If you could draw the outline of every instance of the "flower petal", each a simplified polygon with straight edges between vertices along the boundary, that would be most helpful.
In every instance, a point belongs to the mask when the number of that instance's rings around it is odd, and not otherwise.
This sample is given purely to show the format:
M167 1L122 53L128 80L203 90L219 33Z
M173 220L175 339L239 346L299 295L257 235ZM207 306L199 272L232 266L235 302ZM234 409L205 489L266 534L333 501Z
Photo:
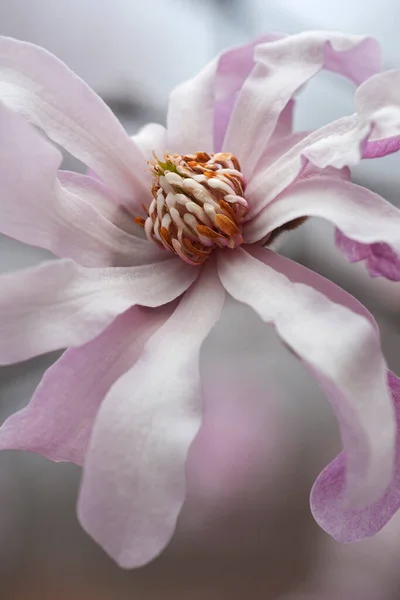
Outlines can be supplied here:
M103 181L111 186L119 196L140 208L140 193L147 189L147 179L144 170L142 155L105 103L77 76L55 57L45 50L32 44L15 40L10 38L0 37L0 99L9 107L25 116L30 122L44 130L50 139L59 144L96 172Z
M300 134L298 138L293 137L295 144L278 157L272 164L267 162L266 169L262 158L246 189L246 197L249 203L249 213L246 220L251 220L280 194L309 168L310 162L315 172L314 177L318 175L318 170L333 168L340 172L345 167L358 164L362 157L361 147L371 131L371 124L362 123L356 115L341 118L305 136Z
M385 156L396 152L400 150L400 136L393 136L388 138L379 140L367 140L364 144L362 150L362 158L377 158Z
M214 265L209 262L194 286L187 292L170 318L153 336L146 345L141 358L111 389L101 407L94 427L85 464L78 513L83 527L124 567L139 566L154 558L168 543L173 533L178 515L185 497L185 465L188 449L199 428L201 417L201 397L199 375L199 353L202 343L219 317L226 295L218 280Z
M250 305L264 321L273 324L282 340L291 347L318 381L332 404L340 423L343 442L348 458L347 485L346 493L347 501L354 507L376 501L384 492L392 478L395 438L395 433L393 409L387 383L387 369L380 347L375 327L364 317L339 304L332 302L324 295L309 286L291 281L295 267L291 261L261 248L251 249L253 257L241 248L229 256L222 252L219 257L219 272L223 285L234 298Z
M396 455L396 471L390 486L382 498L370 506L361 510L348 510L344 502L348 461L344 451L328 465L316 480L311 493L311 507L314 517L321 527L339 541L344 542L353 542L373 535L381 529L400 508L400 437L398 434ZM396 413L398 433L400 430L400 379L393 374L389 372L388 381Z
M215 75L214 90L215 99L214 112L214 148L216 152L221 150L226 130L239 92L255 65L254 54L255 47L260 44L275 41L286 36L276 33L271 33L260 37L248 44L236 47L226 51L221 55ZM291 119L292 105L286 111L284 116L280 124L280 131L279 135L283 135L283 130L288 128L291 124Z
M362 149L363 158L374 158L397 152L400 148L400 96L399 92L400 80L400 71L390 70L376 75L362 85L356 90L355 99L355 104L357 111L361 118L372 123L372 133L370 137L365 143Z
M261 240L277 228L300 217L308 216L321 217L332 222L351 238L363 243L386 242L400 255L400 211L380 196L363 187L338 178L334 179L328 177L299 181L279 196L253 219L245 224L244 237L247 243L251 243Z
M214 149L214 84L218 63L218 57L208 64L194 77L174 88L170 96L167 119L167 150L172 153L187 154L203 151L212 153Z
M97 336L120 314L135 304L152 307L160 306L173 300L184 292L198 276L199 271L177 258L173 258L163 262L136 267L87 269L69 260L54 261L35 268L2 275L0 279L0 364L11 364L53 350L82 344Z
M306 32L258 46L255 53L256 65L241 91L236 102L223 144L223 151L234 153L239 159L243 171L247 178L251 176L262 153L271 136L281 112L297 90L321 69L326 68L344 75L358 84L380 70L380 56L379 47L375 41L370 38L351 36L334 32Z
M93 425L100 406L109 389L138 359L148 339L169 318L174 306L169 304L159 308L146 309L142 307L133 307L118 317L100 336L80 347L67 350L57 362L47 370L32 399L28 406L7 419L0 429L0 449L19 449L38 453L53 461L68 461L82 465Z
M168 151L186 154L199 151L216 152L220 150L225 132L238 92L254 66L254 49L258 44L282 38L282 34L272 33L261 37L248 44L235 47L223 53L207 65L198 75L178 86L171 93L168 111ZM288 123L289 111L285 115L284 121Z
M143 127L131 138L142 153L146 161L147 160L153 160L153 151L158 157L162 157L167 148L167 132L164 126L154 123L148 123ZM149 179L151 183L151 175Z
M2 185L0 200L1 219L0 232L26 243L48 249L58 256L70 258L85 266L130 266L148 263L166 258L165 253L147 240L133 236L133 218L117 205L116 200L101 182L89 177L58 170L61 160L60 152L21 117L0 103L0 129L2 133L0 140L0 178Z
M322 168L328 165L339 167L346 165L350 166L356 164L363 158L372 158L389 154L398 151L400 147L400 95L398 91L400 79L400 71L387 71L376 75L367 80L355 92L355 105L358 113L352 129L348 132L347 136L333 138L321 138L308 147L303 155L318 167Z
M390 70L377 74L372 77L357 89L355 95L355 104L358 115L365 121L373 121L373 126L372 139L378 139L387 138L400 134L400 70Z
M382 243L364 244L350 239L343 234L340 230L336 230L335 235L336 246L341 250L349 262L355 262L364 261L369 272L372 277L377 277L381 276L393 281L400 281L400 258L387 243Z
M60 229L54 232L52 243L47 247L58 256L72 259L84 266L138 266L168 259L168 254L153 243L139 236L141 232L129 213L115 202L113 197L101 182L91 177L60 170L58 178L60 183L56 185L56 202L48 215ZM51 232L50 222L46 232Z

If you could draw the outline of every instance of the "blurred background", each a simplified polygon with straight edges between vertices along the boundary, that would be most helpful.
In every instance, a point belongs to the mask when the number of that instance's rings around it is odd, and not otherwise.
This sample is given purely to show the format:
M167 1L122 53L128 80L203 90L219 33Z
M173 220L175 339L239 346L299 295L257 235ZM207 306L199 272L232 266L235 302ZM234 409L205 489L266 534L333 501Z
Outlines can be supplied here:
M192 447L189 464L188 498L171 545L152 565L129 573L118 568L81 530L74 515L80 472L74 465L55 465L35 455L3 452L0 456L0 600L94 599L231 600L253 599L400 600L400 579L397 565L400 554L400 520L395 518L375 539L348 546L338 544L317 528L309 512L308 497L314 478L340 448L337 427L325 398L303 369L250 310L231 301L227 306L222 319L203 347L201 365L205 386L205 425ZM52 51L78 73L103 97L132 134L146 121L164 121L168 95L173 86L196 72L219 51L270 30L296 32L307 29L334 29L377 36L383 47L386 68L400 66L398 31L400 4L395 0L364 1L266 0L113 0L0 0L0 33L37 43ZM349 265L334 250L332 228L324 222L312 221L282 240L281 252L328 277L359 298L373 313L381 326L383 347L390 367L400 374L399 331L400 286L385 281L369 279L362 265ZM351 85L332 74L323 73L300 95L295 129L314 128L353 110ZM45 369L57 358L52 354L23 364L0 369L0 420L28 402ZM398 159L395 155L356 167L353 178L400 205ZM0 270L5 271L33 265L49 255L0 236ZM231 377L232 393L220 394L219 385ZM243 375L232 382L232 372Z

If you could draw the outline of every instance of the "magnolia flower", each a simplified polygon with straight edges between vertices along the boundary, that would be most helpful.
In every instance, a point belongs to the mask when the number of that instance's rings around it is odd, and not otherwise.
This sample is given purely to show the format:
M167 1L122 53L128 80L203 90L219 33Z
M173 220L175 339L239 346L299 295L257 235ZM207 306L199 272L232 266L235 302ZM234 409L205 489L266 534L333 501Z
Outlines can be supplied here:
M70 347L45 374L28 407L6 420L0 432L0 447L30 450L56 461L71 461L84 466L77 513L83 526L124 568L144 564L158 554L170 540L185 497L185 466L188 450L201 425L200 347L223 310L226 293L251 306L265 323L273 325L280 337L321 385L339 420L345 452L318 478L311 503L317 520L339 539L356 539L374 534L398 507L395 493L378 503L393 480L396 427L391 387L398 382L387 370L374 320L354 298L323 278L274 252L269 245L281 231L292 229L310 215L331 220L345 238L368 249L385 243L394 264L400 251L400 212L376 194L350 182L348 167L367 157L398 150L400 129L399 72L380 73L379 47L371 38L314 32L289 37L272 35L222 54L171 94L166 128L151 123L130 139L104 103L59 60L38 47L3 37L0 42L0 127L1 233L49 250L61 258L27 270L2 275L0 305L0 362L9 364L60 348ZM341 74L358 85L355 95L356 112L311 133L292 133L293 95L324 67ZM61 156L54 141L87 165L90 176L60 171Z

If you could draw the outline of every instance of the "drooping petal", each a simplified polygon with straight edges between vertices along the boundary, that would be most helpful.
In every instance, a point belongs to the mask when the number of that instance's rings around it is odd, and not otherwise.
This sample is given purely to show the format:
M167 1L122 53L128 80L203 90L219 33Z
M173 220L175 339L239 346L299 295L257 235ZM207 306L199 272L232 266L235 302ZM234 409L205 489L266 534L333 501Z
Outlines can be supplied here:
M370 38L351 36L334 32L306 32L257 46L255 53L256 65L240 92L232 114L223 144L223 151L234 153L240 161L243 171L247 178L251 176L261 155L271 136L280 114L297 90L324 67L344 75L358 84L380 70L380 56L379 47L375 41Z
M228 257L225 252L219 255L219 272L223 285L234 298L250 305L263 320L274 325L279 336L299 357L317 380L328 397L339 420L343 442L348 458L346 500L353 506L364 506L380 497L391 481L392 475L395 440L394 414L387 383L387 369L380 347L375 328L368 319L331 300L312 287L293 281L294 263L262 248L254 248L251 255L241 248Z
M345 505L346 477L348 466L348 460L345 450L327 466L317 479L313 487L311 495L311 506L314 517L321 527L339 541L344 542L353 542L373 535L383 528L400 507L400 435L397 440L395 475L390 486L382 498L370 506L361 510L349 510ZM400 430L400 379L389 371L388 381L396 414L398 433Z
M345 236L340 230L336 230L335 235L336 246L341 250L349 262L355 262L364 261L369 272L372 277L377 277L381 276L393 281L400 281L400 257L387 243L380 243L366 244L355 241Z
M400 211L380 196L356 184L336 178L326 177L300 181L291 186L264 209L253 219L247 223L244 229L244 237L247 243L252 243L262 239L277 228L298 218L306 216L320 217L329 220L342 230L350 238L363 243L384 242L390 245L393 250L400 255Z
M177 257L155 264L136 267L116 268L87 268L79 266L71 260L61 260L48 263L35 268L5 274L0 277L0 364L11 364L50 351L71 346L78 346L96 337L120 314L135 304L152 307L160 306L173 300L183 293L198 276L198 271Z
M153 336L146 345L139 361L111 389L101 407L94 426L85 463L78 513L83 527L124 567L139 566L154 558L167 544L173 533L178 515L185 497L185 465L188 449L199 428L201 417L201 396L199 376L199 351L202 343L219 317L224 302L225 294L217 276L214 265L209 262L196 283L185 295L171 317Z
M314 516L319 524L339 541L348 542L371 536L383 527L400 506L400 439L398 435L397 444L396 470L390 486L382 499L363 510L346 511L346 459L345 452L340 453L324 470L317 479L311 494L311 506ZM305 284L311 286L321 292L333 302L340 304L361 315L365 316L371 323L375 330L377 338L379 337L378 327L371 313L356 299L331 281L304 267L288 259L278 255L274 255L276 267L282 269L291 281ZM397 419L397 430L400 431L400 381L393 373L388 372L388 379Z
M118 204L101 182L90 177L58 170L61 160L60 152L32 127L25 122L22 117L0 104L0 152L1 156L0 167L1 192L0 197L0 232L23 242L44 248L63 258L72 258L83 266L130 266L149 263L165 258L165 254L154 244L133 235L133 219Z
M48 137L63 147L96 172L103 181L111 186L119 196L140 207L140 193L147 189L147 178L144 173L142 155L105 103L77 76L55 57L45 50L32 44L15 40L10 38L0 37L0 99L10 108L20 113L32 123L44 130Z
M142 307L134 307L118 317L100 336L80 347L68 349L57 362L47 370L32 399L28 406L7 419L0 429L0 449L19 449L38 453L53 461L67 461L82 465L93 425L100 406L110 388L138 359L146 342L171 314L173 307L171 303L160 308L146 309Z

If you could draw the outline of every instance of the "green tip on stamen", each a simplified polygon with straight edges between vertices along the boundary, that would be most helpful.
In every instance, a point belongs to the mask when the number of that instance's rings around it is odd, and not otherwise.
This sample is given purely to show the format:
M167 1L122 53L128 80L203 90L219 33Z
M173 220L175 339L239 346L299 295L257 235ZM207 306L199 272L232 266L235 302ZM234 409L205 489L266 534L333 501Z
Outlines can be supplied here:
M176 166L171 162L167 161L165 162L161 162L161 161L157 159L158 166L161 171L161 174L163 174L163 176L166 171L173 172L179 175L179 173Z

